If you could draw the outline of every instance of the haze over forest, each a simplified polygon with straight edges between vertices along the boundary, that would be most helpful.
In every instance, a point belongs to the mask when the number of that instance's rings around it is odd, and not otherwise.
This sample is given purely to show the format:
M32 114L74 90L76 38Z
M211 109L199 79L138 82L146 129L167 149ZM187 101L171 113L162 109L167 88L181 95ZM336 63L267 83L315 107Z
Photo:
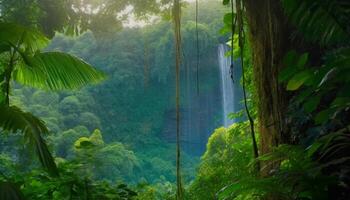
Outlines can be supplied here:
M211 200L216 199L255 200L350 200L350 136L350 80L350 23L350 3L345 0L148 0L55 0L0 0L0 200L74 200Z

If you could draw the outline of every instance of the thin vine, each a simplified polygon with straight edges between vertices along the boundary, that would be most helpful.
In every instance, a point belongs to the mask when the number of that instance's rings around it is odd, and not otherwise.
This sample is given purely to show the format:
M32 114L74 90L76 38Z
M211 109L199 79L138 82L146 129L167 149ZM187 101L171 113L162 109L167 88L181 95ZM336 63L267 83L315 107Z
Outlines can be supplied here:
M183 200L184 196L183 195L183 191L181 173L181 158L180 147L181 149L180 140L180 88L179 84L180 80L180 75L181 53L181 13L180 0L174 0L173 15L174 24L175 42L176 60L175 58L176 66L175 64L176 72L176 126L176 182L177 186L176 199L179 200Z
M196 16L195 20L196 26L196 73L197 89L197 95L199 95L199 65L200 60L199 49L199 38L198 21L198 17L199 11L198 6L199 8L199 4L198 0L196 0L196 12L195 10Z
M245 75L244 60L244 54L243 56L244 48L244 33L242 9L242 4L241 0L236 0L236 11L237 15L238 35L239 41L240 55L242 74L242 82L244 101L244 105L247 116L249 121L251 133L252 142L253 148L254 158L258 158L259 156L258 148L255 135L254 122L254 121L250 113L247 100L246 83ZM257 162L256 166L256 170L259 172L260 168L259 162ZM231 3L232 14L234 10L233 1L233 0L231 2ZM233 45L233 40L234 32L232 34L232 43ZM231 57L233 57L233 51L231 51ZM233 19L233 14L232 17Z

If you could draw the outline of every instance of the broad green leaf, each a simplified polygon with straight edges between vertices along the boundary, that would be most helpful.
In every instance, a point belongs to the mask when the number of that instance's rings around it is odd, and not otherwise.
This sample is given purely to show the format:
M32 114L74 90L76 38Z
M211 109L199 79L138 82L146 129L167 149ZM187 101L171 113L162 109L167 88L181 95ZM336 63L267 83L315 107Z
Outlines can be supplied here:
M336 109L332 108L328 109L326 109L320 112L316 115L315 120L316 124L320 124L324 123L330 119L331 119L334 114L336 111Z
M307 98L314 93L314 92L313 88L306 88L302 90L301 90L299 94L298 94L296 98L296 102L297 102L301 103L305 101L306 97Z
M297 64L297 66L299 69L303 69L305 66L308 60L308 53L306 53L302 54L299 58Z
M224 35L231 32L231 27L227 25L226 25L219 30L219 34Z
M0 127L4 130L15 133L18 132L22 132L29 143L35 150L43 167L46 168L51 175L58 175L58 171L56 165L52 156L43 138L42 139L42 134L47 134L48 130L44 123L39 119L34 116L30 113L24 112L18 108L14 106L0 106Z
M298 72L298 68L294 67L288 67L284 68L279 74L278 79L279 82L284 82L288 80L294 75Z
M304 104L304 108L307 113L311 113L312 112L316 109L320 102L321 98L321 96L319 95L313 95L315 96L311 96Z
M226 13L224 16L224 21L223 19L224 23L225 24L232 26L232 20L233 14L231 13Z
M298 57L297 52L294 50L290 50L292 51L288 51L286 55L285 55L283 59L283 63L286 67L291 66L293 66L295 63L295 61Z
M292 77L289 81L287 85L287 90L293 91L299 89L304 83L307 79L311 77L312 73L308 70L304 70L304 71L298 73Z
M339 107L350 106L350 98L348 97L338 97L330 104L335 107Z
M15 80L22 84L42 89L56 90L73 89L77 89L90 83L95 84L105 79L105 75L84 61L78 58L68 54L59 52L49 52L45 53L38 53L33 57L29 59L27 65L20 65L15 72L14 75Z
M18 46L19 44L23 45L24 49L29 52L33 53L43 48L47 45L49 41L40 31L30 28L25 27L14 23L0 23L0 45L11 45Z
M285 66L279 74L278 76L278 80L279 82L283 82L288 80L299 71L297 70L299 70L296 63L296 60L298 60L298 56L296 51L295 50L291 50L284 56L283 61L283 65Z

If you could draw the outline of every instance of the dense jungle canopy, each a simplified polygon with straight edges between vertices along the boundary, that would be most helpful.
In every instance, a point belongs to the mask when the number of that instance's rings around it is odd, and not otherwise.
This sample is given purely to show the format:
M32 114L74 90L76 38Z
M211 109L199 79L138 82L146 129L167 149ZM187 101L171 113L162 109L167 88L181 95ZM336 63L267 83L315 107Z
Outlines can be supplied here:
M226 200L350 200L350 2L346 0L0 0L0 200Z

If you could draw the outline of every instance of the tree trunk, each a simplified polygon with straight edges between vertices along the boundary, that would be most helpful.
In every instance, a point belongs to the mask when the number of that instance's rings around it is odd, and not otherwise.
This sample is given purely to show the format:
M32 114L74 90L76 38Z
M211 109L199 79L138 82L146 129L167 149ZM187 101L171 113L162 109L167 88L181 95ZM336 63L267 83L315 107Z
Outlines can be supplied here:
M286 22L286 18L283 13L282 7L280 1L268 0L244 0L249 28L249 38L252 50L252 61L254 69L254 77L257 90L258 106L258 113L260 140L260 154L262 155L271 152L272 148L286 142L284 138L288 138L283 131L285 130L284 115L286 111L286 99L285 91L278 82L278 75L282 65L282 59L286 52L290 47L289 28ZM265 176L269 174L271 170L275 168L277 164L271 163L262 163L262 175Z

